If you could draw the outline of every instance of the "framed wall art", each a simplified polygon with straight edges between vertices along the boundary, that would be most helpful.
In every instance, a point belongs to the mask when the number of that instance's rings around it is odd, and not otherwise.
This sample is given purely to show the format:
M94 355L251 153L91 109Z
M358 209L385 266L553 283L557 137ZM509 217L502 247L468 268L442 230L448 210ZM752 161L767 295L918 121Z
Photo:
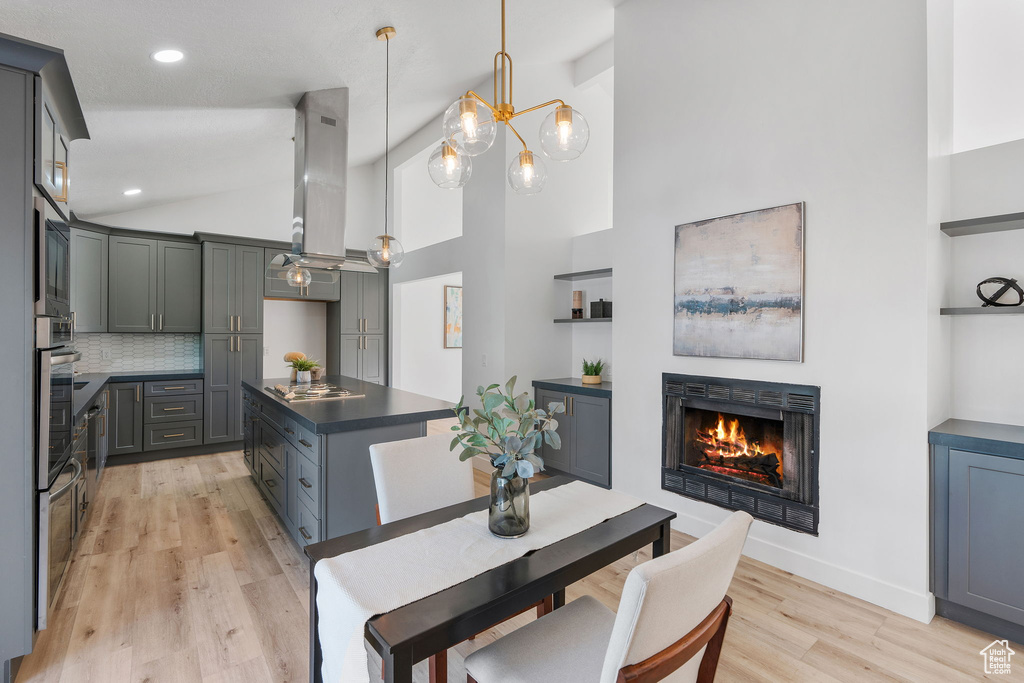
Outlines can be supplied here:
M463 333L462 324L463 309L462 286L446 286L444 288L444 349L461 349L463 345Z

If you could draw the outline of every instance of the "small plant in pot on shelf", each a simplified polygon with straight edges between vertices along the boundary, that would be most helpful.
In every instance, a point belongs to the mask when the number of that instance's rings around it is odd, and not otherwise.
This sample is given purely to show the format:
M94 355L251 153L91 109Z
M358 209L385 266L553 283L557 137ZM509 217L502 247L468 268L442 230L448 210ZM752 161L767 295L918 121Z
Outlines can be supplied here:
M512 376L503 389L497 384L478 387L477 392L482 408L470 411L463 396L454 411L461 424L451 429L458 433L449 446L454 451L458 445L463 449L459 459L464 461L476 455L487 455L493 467L490 489L489 529L496 537L515 538L526 533L530 526L528 479L543 468L543 460L537 454L543 443L558 450L560 441L554 416L565 411L564 403L550 403L547 411L537 407L526 392L516 395L514 391L516 378Z
M291 361L291 366L296 372L296 381L301 384L311 383L311 371L320 366L318 362L314 360L306 358L296 358Z
M590 361L583 359L583 365L582 384L601 384L602 380L601 376L606 364L601 358L594 361Z

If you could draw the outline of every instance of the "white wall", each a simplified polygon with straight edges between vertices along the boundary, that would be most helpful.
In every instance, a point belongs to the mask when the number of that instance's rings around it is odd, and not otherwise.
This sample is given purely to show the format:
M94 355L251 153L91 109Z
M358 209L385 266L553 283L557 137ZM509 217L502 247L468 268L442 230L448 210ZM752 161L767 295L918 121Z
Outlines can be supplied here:
M407 252L462 236L462 189L440 189L431 180L427 171L427 160L441 138L399 166L395 171L395 233Z
M955 100L955 151L964 151L1024 138L1024 118L1020 114L1024 107L1024 90L1019 86L1024 77L1024 42L1020 39L1024 31L1024 4L1018 0L955 0L954 64Z
M462 349L444 348L444 288L449 285L461 286L463 282L462 273L449 273L441 276L395 285L393 301L395 311L393 316L392 341L394 348L393 386L400 389L457 403L463 393L462 380Z
M820 534L817 538L755 521L745 550L749 555L924 621L934 612L928 588L928 366L928 293L926 289L928 115L925 4L867 0L851 4L813 0L736 0L727 3L632 0L616 7L614 232L615 350L614 487L678 512L677 528L701 536L728 514L725 510L660 490L661 411L660 374L665 371L811 384L821 386ZM673 227L684 222L793 202L806 201L805 359L802 364L674 357L672 353ZM672 40L651 40L651 25Z
M327 340L326 319L326 303L320 302L265 300L264 305L264 348L263 371L266 378L281 378L290 376L290 368L283 360L284 354L293 351L305 353L308 358L316 359L325 365Z

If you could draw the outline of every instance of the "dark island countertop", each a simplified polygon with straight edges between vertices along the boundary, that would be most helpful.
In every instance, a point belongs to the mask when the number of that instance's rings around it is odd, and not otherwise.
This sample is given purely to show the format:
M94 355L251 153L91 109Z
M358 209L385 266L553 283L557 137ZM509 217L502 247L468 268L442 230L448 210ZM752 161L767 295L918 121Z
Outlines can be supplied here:
M73 397L73 408L76 422L93 406L97 396L105 385L112 382L134 382L161 381L185 379L202 379L204 375L203 370L157 370L153 371L122 371L107 373L85 373L74 375L75 389Z
M606 381L599 384L583 384L581 378L561 378L557 379L551 379L533 380L532 385L536 388L541 388L556 391L563 391L579 395L586 395L598 397L611 398L612 394L612 381Z
M956 419L949 419L929 431L929 443L956 448L975 450L1000 455L1024 459L1024 426Z
M289 402L275 392L266 388L278 384L289 385L291 380L284 378L269 378L256 383L242 382L242 386L260 395L265 400L272 400L278 408L294 418L298 424L318 434L325 434L413 423L454 417L452 403L347 377L327 375L321 381L336 385L362 395L350 398L303 402Z

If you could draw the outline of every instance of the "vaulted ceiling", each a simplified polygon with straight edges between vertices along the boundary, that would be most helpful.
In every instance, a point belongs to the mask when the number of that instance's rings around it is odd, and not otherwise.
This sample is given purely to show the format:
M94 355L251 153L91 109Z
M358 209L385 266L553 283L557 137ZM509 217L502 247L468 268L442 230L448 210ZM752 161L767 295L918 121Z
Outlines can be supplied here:
M291 178L293 108L304 91L343 86L350 87L350 165L368 163L383 154L385 45L374 38L376 28L394 24L399 34L391 45L391 144L419 129L464 90L486 77L499 41L499 0L250 0L163 0L5 0L0 17L0 31L64 49L90 128L91 140L74 142L71 182L74 211L86 218ZM508 0L508 49L518 64L553 63L577 58L613 35L613 0ZM151 52L174 47L186 53L183 61L165 66L150 59ZM144 189L133 198L121 195L130 186Z

